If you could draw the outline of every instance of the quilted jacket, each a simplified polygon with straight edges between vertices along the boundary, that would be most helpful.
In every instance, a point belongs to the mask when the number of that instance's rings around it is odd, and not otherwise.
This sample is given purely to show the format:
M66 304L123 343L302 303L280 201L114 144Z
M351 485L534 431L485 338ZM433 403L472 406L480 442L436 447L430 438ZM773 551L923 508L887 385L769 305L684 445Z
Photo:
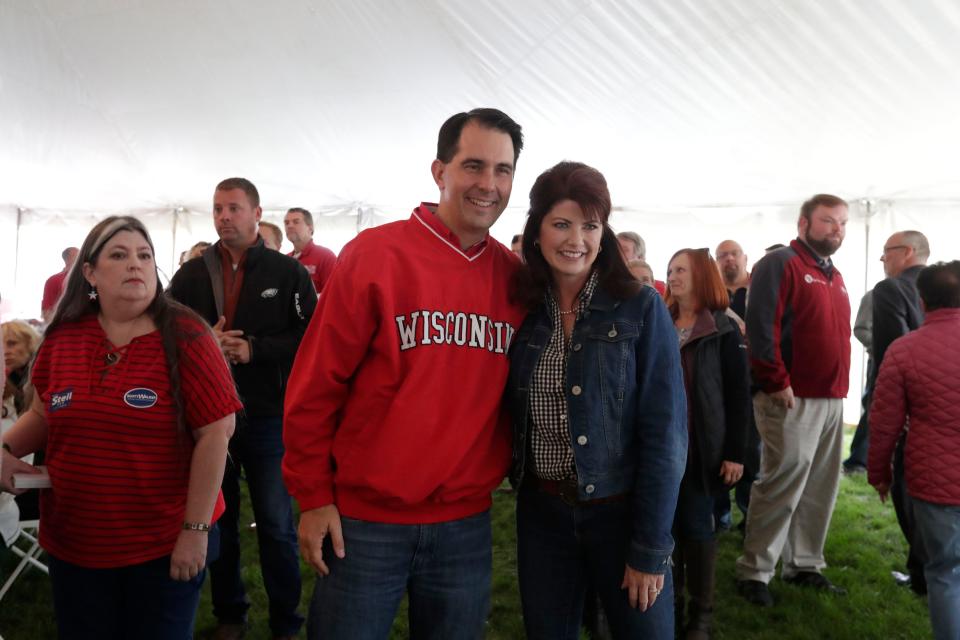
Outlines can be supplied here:
M869 482L874 485L891 482L891 460L897 440L909 420L909 429L905 452L905 476L909 495L936 504L960 505L960 309L938 309L928 313L920 328L894 341L885 354L879 373L869 414L870 440L868 466Z

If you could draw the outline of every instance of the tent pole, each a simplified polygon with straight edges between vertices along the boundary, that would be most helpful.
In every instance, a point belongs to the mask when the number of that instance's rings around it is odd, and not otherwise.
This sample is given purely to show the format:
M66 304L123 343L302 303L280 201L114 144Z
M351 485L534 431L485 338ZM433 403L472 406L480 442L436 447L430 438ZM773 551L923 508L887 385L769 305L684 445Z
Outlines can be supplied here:
M871 199L863 199L861 202L866 211L865 218L865 223L864 244L865 248L864 255L864 292L870 291L869 282L869 268L870 230L872 218L875 212L874 207L876 202ZM861 392L865 387L867 376L867 371L868 359L864 358L862 362L861 371L861 382L860 386Z
M172 239L170 261L171 272L172 274L175 270L174 266L179 267L179 261L176 250L177 244L177 237L180 213L184 209L181 207L176 207L173 212L174 221L173 219Z
M14 291L16 291L18 282L19 260L19 248L21 231L21 227L23 212L23 208L18 206L17 209L17 217L15 239L14 269L13 278L13 283Z
M866 208L865 225L865 233L864 240L865 244L864 265L864 290L869 291L869 277L868 273L869 263L870 233L871 220L874 214L874 207L875 201L868 199L862 201Z

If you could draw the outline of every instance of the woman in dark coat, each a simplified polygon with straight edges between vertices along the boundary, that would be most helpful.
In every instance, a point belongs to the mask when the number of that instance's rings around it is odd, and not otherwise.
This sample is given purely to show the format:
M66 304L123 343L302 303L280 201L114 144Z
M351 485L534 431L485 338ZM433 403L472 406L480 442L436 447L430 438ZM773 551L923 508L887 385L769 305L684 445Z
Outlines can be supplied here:
M727 313L728 296L715 263L706 249L681 249L669 262L667 302L679 338L686 393L689 441L687 466L681 485L674 527L677 544L674 553L675 606L677 625L687 640L699 640L710 637L714 598L716 550L714 512L714 496L737 482L742 477L746 430L752 405L750 397L746 346L736 323ZM684 613L685 592L689 594L689 609Z

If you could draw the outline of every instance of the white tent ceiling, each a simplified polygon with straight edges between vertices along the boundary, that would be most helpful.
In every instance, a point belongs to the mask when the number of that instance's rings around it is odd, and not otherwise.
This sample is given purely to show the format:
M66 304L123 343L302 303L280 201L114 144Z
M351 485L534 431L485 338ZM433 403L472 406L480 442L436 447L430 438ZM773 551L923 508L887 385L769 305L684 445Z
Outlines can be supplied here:
M208 211L213 184L228 175L245 175L258 184L267 207L351 208L361 204L395 217L435 192L427 170L439 125L449 114L476 106L499 106L523 124L528 141L519 169L513 206L522 207L525 193L538 172L562 158L582 159L606 173L617 205L627 210L714 204L759 205L793 203L824 189L852 197L960 198L960 180L951 156L960 141L960 5L954 0L801 0L483 1L283 0L267 3L247 1L0 0L0 205L71 212L174 208Z
M538 173L562 159L582 160L605 172L616 207L614 226L639 230L647 239L649 260L661 278L671 252L682 246L713 246L724 237L736 237L756 259L767 244L792 238L798 204L814 192L832 192L852 200L852 221L839 260L854 302L879 277L879 246L892 230L913 227L929 232L935 259L956 257L960 177L954 157L960 145L960 4L955 0L277 0L267 3L250 0L0 0L0 284L3 318L36 316L43 280L58 269L60 249L79 242L97 217L116 212L140 214L151 228L162 268L171 273L179 254L197 239L215 239L209 213L213 186L232 174L251 178L261 190L266 218L277 221L288 206L305 206L316 213L322 243L338 250L362 226L405 216L417 202L437 195L429 173L438 127L448 115L477 106L499 106L523 125L526 137L510 207L493 231L502 241L521 229L528 189ZM857 419L856 393L848 401L847 418Z

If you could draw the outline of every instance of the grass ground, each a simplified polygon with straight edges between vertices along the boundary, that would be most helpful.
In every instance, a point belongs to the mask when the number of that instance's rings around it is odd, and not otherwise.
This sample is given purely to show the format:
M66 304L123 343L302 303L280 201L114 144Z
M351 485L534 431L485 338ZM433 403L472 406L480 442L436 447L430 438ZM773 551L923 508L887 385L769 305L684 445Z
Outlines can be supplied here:
M891 506L880 503L863 475L844 477L825 552L830 565L825 574L850 591L846 597L827 596L784 584L776 579L770 585L778 606L765 610L746 603L735 595L733 568L742 537L735 529L721 535L717 574L718 601L715 637L719 640L873 640L917 640L931 638L924 600L895 585L889 572L903 569L905 549ZM514 502L511 494L497 494L493 512L494 540L494 568L492 608L486 637L492 640L510 640L524 638L516 579L513 512ZM56 637L47 577L31 569L0 604L0 635L6 640L39 640ZM243 532L243 574L253 603L249 639L270 638L265 615L267 605L257 562L255 537L252 528ZM197 638L205 638L216 624L210 612L209 587L205 587L196 626ZM313 584L311 572L303 566L304 588L302 612L306 611ZM404 611L400 611L391 638L407 637ZM0 558L0 576L6 576L15 564L10 556Z

